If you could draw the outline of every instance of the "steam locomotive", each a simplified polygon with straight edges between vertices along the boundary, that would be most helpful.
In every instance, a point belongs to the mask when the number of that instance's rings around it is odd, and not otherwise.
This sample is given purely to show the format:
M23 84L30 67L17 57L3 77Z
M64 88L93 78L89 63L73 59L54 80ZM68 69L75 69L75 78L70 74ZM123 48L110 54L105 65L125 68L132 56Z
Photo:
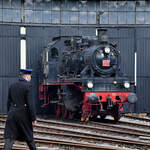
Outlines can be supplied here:
M81 121L87 121L92 118L99 118L104 119L107 115L111 115L117 123L120 118L120 113L123 109L123 104L128 103L129 105L136 102L137 98L135 92L135 83L130 79L124 76L120 71L120 64L121 60L120 56L120 52L117 47L117 45L112 43L108 41L107 30L105 29L97 29L98 35L94 37L74 36L62 36L53 38L52 42L42 51L41 56L41 71L39 89L39 98L44 101L43 107L47 105L52 105L54 109L54 113L57 117L68 118L72 119L80 116Z

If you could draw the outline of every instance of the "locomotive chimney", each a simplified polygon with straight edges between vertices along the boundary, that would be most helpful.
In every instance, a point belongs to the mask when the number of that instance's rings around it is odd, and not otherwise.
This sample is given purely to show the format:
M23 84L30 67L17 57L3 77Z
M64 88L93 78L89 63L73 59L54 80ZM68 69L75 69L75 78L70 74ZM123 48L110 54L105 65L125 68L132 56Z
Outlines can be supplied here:
M102 28L98 28L97 31L98 35L98 39L100 42L101 43L107 43L108 42L107 29Z

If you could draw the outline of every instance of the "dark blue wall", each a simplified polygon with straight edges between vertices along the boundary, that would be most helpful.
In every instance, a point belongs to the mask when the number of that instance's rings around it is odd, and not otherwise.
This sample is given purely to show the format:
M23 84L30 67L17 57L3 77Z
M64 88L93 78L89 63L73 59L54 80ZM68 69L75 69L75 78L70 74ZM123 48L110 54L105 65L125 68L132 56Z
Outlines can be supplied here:
M137 89L138 97L138 101L136 105L136 108L137 112L146 112L150 113L150 98L149 100L150 94L150 28L139 28L136 30L136 34L137 52L137 62L138 60L137 69L138 82Z
M121 52L121 71L129 77L134 78L134 51L137 51L138 57L138 63L137 68L138 76L137 89L138 101L133 107L133 112L145 112L150 113L149 107L150 103L149 102L149 98L150 94L149 89L150 77L149 62L150 50L149 52L150 42L150 28L121 28L108 28L108 33L111 41L115 41L118 45ZM51 40L55 36L72 35L95 36L95 27L81 26L48 26L50 27L27 26L27 32L26 36L27 44L27 68L33 68L34 72L32 82L34 89L33 88L34 99L36 104L36 108L38 113L47 113L48 108L43 111L40 105L38 98L38 75L40 52L42 51L43 47L47 45ZM20 34L20 30L19 26L11 25L0 25L0 34L1 32L0 39L0 113L6 113L6 107L8 87L9 85L17 80L20 64L20 38L21 40ZM129 111L128 107L125 107L125 111Z
M6 106L7 100L8 86L12 83L16 81L18 73L18 69L20 65L20 47L19 26L11 26L1 25L0 28L0 113L6 113Z

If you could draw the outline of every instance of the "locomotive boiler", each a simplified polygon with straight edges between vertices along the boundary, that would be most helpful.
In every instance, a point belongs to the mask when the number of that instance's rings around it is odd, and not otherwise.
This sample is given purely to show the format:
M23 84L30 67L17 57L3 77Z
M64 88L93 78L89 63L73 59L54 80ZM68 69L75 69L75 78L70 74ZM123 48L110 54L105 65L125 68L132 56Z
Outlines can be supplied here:
M112 115L115 121L118 121L120 118L120 113L123 109L123 104L128 103L129 105L136 102L137 98L135 92L135 83L130 79L124 76L120 71L120 62L121 64L120 52L118 49L116 44L109 42L106 29L98 29L98 36L93 37L77 36L62 36L53 38L52 42L42 51L41 58L41 69L39 91L40 100L43 100L44 102L43 106L52 105L54 109L54 113L57 117L68 118L72 119L78 117L80 117L82 121L87 121L92 118L96 118L99 117L103 119L108 115Z

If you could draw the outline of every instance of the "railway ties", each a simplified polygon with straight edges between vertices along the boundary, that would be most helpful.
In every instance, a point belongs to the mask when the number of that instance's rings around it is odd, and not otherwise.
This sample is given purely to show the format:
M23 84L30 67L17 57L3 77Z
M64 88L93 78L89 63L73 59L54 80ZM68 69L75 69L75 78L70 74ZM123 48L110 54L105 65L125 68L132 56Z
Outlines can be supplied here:
M48 120L38 119L38 124L36 128L34 130L35 140L38 147L42 146L42 147L46 146L47 147L65 148L74 149L80 149L80 150L84 149L88 150L89 149L101 149L106 150L104 149L126 150L139 149L146 150L150 148L150 145L148 141L140 140L141 139L135 140L135 139L142 135L146 135L145 136L149 134L148 132L144 132L140 131L138 134L138 130L134 131L134 133L131 129L126 131L125 133L125 128L121 127L119 128L118 124L107 124L94 122L82 123L81 124L77 123L71 123L53 120ZM0 126L1 135L3 135L3 130L4 126ZM4 125L4 123L5 119L0 119L0 123ZM128 137L131 136L131 138Z
M127 121L129 121L137 123L142 123L143 125L143 123L150 126L150 117L146 116L148 117L142 117L127 115L123 115L121 120L129 122Z
M41 139L41 136L35 136L35 142L38 144L36 144L38 148L38 150L42 149L44 148L41 148L46 146L45 150L51 149L47 147L56 147L60 150L60 149L62 150L66 150L66 148L70 150L72 149L85 150L89 150L87 149L94 150L92 149L97 150L95 149L102 150L129 150L125 148L119 148L111 146L105 146L93 144L85 143L86 144L82 143L78 143L69 141L64 141L52 139L47 138L43 137ZM12 148L17 149L19 149L20 145L18 148L16 145ZM0 144L0 148L4 147L3 146L3 144ZM26 149L27 148L22 146L21 148L23 148L22 150ZM1 137L0 139L2 139L2 136L0 136Z

